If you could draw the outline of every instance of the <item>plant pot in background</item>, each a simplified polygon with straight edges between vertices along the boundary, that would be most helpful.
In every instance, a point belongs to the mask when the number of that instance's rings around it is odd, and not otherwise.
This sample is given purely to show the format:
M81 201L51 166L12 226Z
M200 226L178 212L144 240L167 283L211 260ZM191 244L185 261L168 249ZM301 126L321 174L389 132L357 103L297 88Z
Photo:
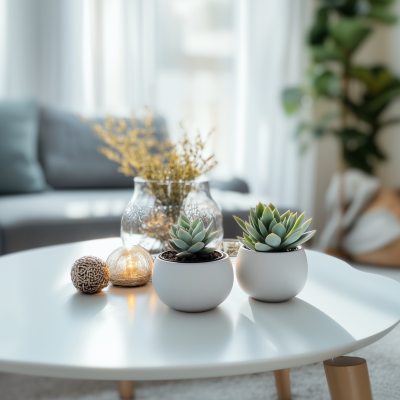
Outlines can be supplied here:
M294 297L301 292L307 282L308 268L307 258L304 250L301 246L297 250L281 252L261 252L249 250L242 245L237 256L236 267L236 276L239 284L243 291L253 298L260 301L267 302L281 302L286 301Z
M208 179L197 179L193 181L151 181L136 176L133 197L123 213L121 224L121 237L125 246L140 245L145 248L152 254L158 254L168 249L169 232L172 224L177 224L180 214L184 214L193 220L200 218L206 226L213 222L213 231L220 231L211 245L218 246L222 240L223 236L222 213L210 194Z
M180 262L174 262L163 259L161 253L155 260L153 274L153 286L159 298L167 305L175 310L187 312L201 312L210 310L216 307L220 304L227 298L231 291L233 284L234 277L232 265L229 257L226 253L220 252L223 257L214 261Z

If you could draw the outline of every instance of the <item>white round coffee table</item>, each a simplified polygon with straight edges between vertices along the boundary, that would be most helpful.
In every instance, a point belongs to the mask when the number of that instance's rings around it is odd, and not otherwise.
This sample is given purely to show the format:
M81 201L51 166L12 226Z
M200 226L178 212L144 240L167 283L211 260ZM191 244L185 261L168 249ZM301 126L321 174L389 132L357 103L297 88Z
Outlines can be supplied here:
M124 288L111 286L98 295L85 295L77 292L70 281L70 269L76 259L85 255L93 255L105 259L120 243L120 239L105 239L50 247L27 251L0 257L0 274L2 281L0 296L0 371L68 378L123 380L147 380L201 378L281 370L337 357L366 346L380 339L394 328L400 320L400 284L388 278L359 271L336 259L316 252L308 251L309 275L305 288L296 298L284 303L269 304L250 299L235 282L232 292L225 302L212 311L196 314L183 313L170 309L158 299L151 284L136 288Z

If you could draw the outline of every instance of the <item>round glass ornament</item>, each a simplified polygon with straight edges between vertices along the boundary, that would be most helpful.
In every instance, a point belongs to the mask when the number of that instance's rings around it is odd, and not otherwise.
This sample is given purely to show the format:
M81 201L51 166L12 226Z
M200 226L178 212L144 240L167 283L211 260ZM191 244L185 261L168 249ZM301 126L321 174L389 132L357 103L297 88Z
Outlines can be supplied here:
M108 265L110 273L110 280L114 285L131 287L144 285L150 280L151 280L153 268L153 260L149 252L141 246L137 245L133 245L129 246L121 246L112 252L107 259L106 264Z

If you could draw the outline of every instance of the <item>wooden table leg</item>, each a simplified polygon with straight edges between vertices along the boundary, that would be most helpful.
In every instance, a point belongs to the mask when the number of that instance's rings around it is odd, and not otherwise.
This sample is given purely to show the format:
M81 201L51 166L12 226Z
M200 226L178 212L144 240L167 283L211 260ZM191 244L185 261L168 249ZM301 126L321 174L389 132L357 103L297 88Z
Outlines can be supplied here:
M332 400L372 400L372 395L366 359L361 358L344 356L324 361L324 367L328 384L331 397Z
M120 397L121 399L126 400L133 399L134 397L134 381L119 381L119 389Z
M280 370L274 371L278 396L278 400L291 400L290 376L289 373L290 373L290 369L284 369Z

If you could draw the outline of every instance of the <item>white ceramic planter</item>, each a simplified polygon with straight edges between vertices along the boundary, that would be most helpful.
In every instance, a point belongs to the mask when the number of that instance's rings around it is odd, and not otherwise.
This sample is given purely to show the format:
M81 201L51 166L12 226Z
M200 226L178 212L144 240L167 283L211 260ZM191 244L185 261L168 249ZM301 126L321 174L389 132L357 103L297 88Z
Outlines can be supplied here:
M266 302L281 302L289 300L299 294L304 287L307 279L308 269L308 265L306 255L303 247L296 251L286 252L259 252L248 250L242 245L238 253L236 264L236 274L238 283L245 293L254 299Z
M232 264L226 253L223 253L224 257L217 261L193 263L172 262L164 260L159 256L155 259L152 282L156 292L161 301L173 309L186 312L202 312L215 308L225 300L232 289L234 277Z

